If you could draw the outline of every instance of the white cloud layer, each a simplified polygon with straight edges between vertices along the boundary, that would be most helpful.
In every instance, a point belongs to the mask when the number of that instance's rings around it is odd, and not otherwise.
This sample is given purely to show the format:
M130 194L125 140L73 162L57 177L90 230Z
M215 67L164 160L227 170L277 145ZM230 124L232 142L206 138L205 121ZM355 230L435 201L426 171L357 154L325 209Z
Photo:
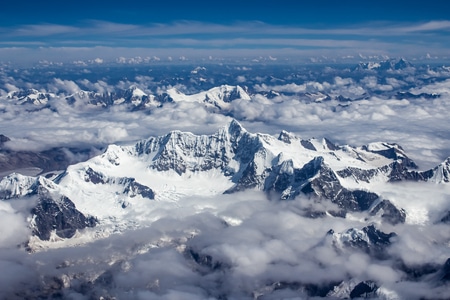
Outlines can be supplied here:
M0 281L0 295L10 295L14 291L26 291L28 297L46 292L41 288L53 284L56 292L60 289L64 296L86 299L93 295L139 298L172 299L176 297L187 297L191 299L215 299L225 296L236 299L250 299L259 293L276 299L280 293L289 293L296 297L307 297L306 291L301 289L299 285L337 283L348 280L375 280L386 293L397 294L401 298L417 299L413 291L423 296L436 295L449 296L449 291L443 286L424 280L419 284L407 278L407 274L398 268L399 259L412 266L428 263L442 264L448 258L448 249L444 242L450 239L449 232L440 225L423 226L411 224L392 226L387 224L379 225L386 232L393 230L398 234L389 250L391 259L375 259L362 251L334 247L330 236L326 234L331 228L336 232L344 232L350 227L361 228L367 224L363 219L326 217L312 220L301 215L302 208L312 204L312 200L302 196L290 202L269 201L263 193L248 192L239 194L210 197L188 197L180 199L178 204L158 202L147 213L150 218L140 217L141 222L158 217L144 228L128 231L73 248L50 249L46 251L29 254L7 250L3 240L0 251L0 265L9 270ZM395 190L406 195L415 193L405 186ZM280 283L278 292L272 288Z
M404 80L394 78L378 79L374 76L365 76L360 79L335 75L330 80L299 83L271 84L267 82L250 87L255 90L251 101L243 100L232 101L229 110L233 116L241 121L252 132L262 131L277 134L282 130L288 130L305 138L316 137L326 137L340 144L361 145L376 141L394 142L403 146L406 152L423 168L430 168L444 160L450 154L448 114L450 110L450 79L427 83L420 83L418 78L405 79L419 82L417 87L409 88L409 92L416 95L424 93L441 95L436 98L386 98L382 93L394 91L405 85ZM5 78L0 106L2 113L0 124L3 134L12 138L8 146L15 149L44 149L55 146L104 145L108 143L133 141L179 129L199 133L211 133L228 122L229 117L219 114L213 114L200 103L192 102L167 103L149 113L145 111L131 111L122 106L114 106L108 109L87 105L82 100L70 106L62 97L83 90L88 90L103 93L126 88L135 85L147 93L153 93L149 87L156 84L150 76L139 76L134 80L120 81L115 85L108 84L105 80L91 81L87 79L73 80L57 78L43 85L26 83L10 78ZM7 93L23 86L53 93L58 96L51 99L48 107L38 110L25 109L11 100L6 99ZM339 96L355 100L314 101L324 95ZM283 94L270 99L264 96L264 92L274 91ZM157 93L162 93L172 86L158 85ZM245 84L251 80L247 74L246 83L241 76L236 79L238 83ZM176 89L189 93L187 86L177 85ZM374 96L367 98L368 93Z

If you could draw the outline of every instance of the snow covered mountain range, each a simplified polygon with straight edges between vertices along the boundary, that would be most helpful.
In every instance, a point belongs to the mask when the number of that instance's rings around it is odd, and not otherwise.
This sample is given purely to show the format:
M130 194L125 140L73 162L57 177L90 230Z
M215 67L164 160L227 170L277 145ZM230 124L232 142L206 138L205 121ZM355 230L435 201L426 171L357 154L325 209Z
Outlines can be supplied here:
M395 224L405 222L406 215L404 210L376 193L372 186L384 183L403 181L419 181L448 184L450 180L450 158L434 168L426 171L417 171L417 166L405 153L399 145L380 142L358 147L336 145L326 139L302 139L282 130L278 138L269 135L249 133L235 119L212 135L196 135L176 130L160 137L152 137L128 146L110 145L104 153L87 161L70 166L62 174L30 177L14 173L3 178L0 183L0 195L3 200L38 195L39 203L53 199L62 217L62 220L50 220L45 210L36 215L52 223L62 223L41 229L33 222L34 233L43 240L48 240L53 233L62 238L73 237L74 230L95 225L92 220L76 216L77 221L73 223L66 221L73 218L71 211L86 217L92 216L100 223L110 218L120 218L126 211L145 209L145 205L153 205L148 200L166 201L189 195L200 195L228 194L248 190L260 190L275 198L286 200L293 199L300 195L309 195L330 203L329 209L321 211L310 210L306 213L313 217L329 214L345 217L347 213L364 211L373 216L379 215L385 221ZM140 207L127 207L131 202Z
M249 101L251 98L243 88L239 86L222 85L205 91L193 94L187 95L179 91L175 88L171 88L164 92L157 94L146 93L133 84L128 89L118 89L113 92L106 92L102 93L90 91L81 90L69 95L63 96L62 97L69 105L76 107L87 105L106 108L116 105L128 105L131 109L136 110L157 108L168 102L194 102L203 104L207 107L222 110L228 110L230 101L240 99ZM62 96L51 93L40 92L34 89L20 90L7 93L6 100L11 101L15 101L16 104L21 105L30 104L36 106L44 106L48 105L48 101L53 98L60 98Z
M320 78L324 73L310 74L309 81L297 80L290 75L285 79L277 79L272 77L260 78L255 82L236 82L232 85L228 84L205 84L205 79L199 75L197 69L207 72L205 67L198 67L183 77L166 78L161 75L160 81L165 83L162 87L154 82L147 84L141 84L130 82L126 84L122 82L118 85L108 85L104 82L90 83L83 87L84 80L79 83L71 82L74 87L69 90L61 89L59 84L55 86L50 85L52 92L45 90L49 87L15 89L4 95L0 95L0 100L19 105L30 105L36 109L48 108L58 109L57 103L62 101L76 108L90 107L99 108L110 108L116 106L125 107L131 111L142 110L147 111L159 108L168 103L199 103L212 111L226 114L233 110L231 103L236 100L252 101L261 96L270 99L276 98L278 103L284 101L286 96L294 96L305 103L335 100L342 102L348 102L369 99L374 96L389 99L432 99L441 97L441 92L418 92L417 87L427 81L430 74L440 77L439 72L448 73L447 68L443 67L432 70L423 66L419 69L404 58L360 63L352 71L352 76L365 77L356 88L345 91L340 90L340 86L350 84L349 79L343 80L343 76L349 76L346 70L334 71L337 77L330 77ZM412 84L408 76L416 73L425 78L425 82L421 82ZM186 89L186 79L195 82L200 82L198 87ZM386 84L380 84L387 79L384 77L390 77Z
M361 146L337 145L326 139L303 139L283 130L278 136L247 132L237 120L233 120L212 135L196 135L188 132L174 131L162 136L152 137L127 145L111 145L101 154L83 162L72 165L62 172L51 172L35 177L13 173L0 180L0 197L5 204L10 203L12 212L26 215L30 235L25 243L28 250L32 252L55 248L75 247L147 227L160 219L160 209L181 209L199 214L217 204L203 202L201 198L222 195L238 199L242 193L263 193L269 202L289 202L303 199L296 213L303 218L312 220L332 218L354 224L356 219L365 226L323 232L323 237L317 237L317 249L335 249L339 255L361 253L381 262L391 259L391 249L398 239L396 231L384 232L381 228L394 230L403 224L414 226L425 221L415 218L416 211L401 206L405 203L386 192L386 186L394 187L401 183L424 185L429 189L447 189L450 179L450 159L429 170L421 171L398 144L379 142ZM308 285L303 282L275 279L264 286L252 288L254 297L276 294L278 290L301 290L304 295L342 298L367 296L391 299L392 291L375 278L346 278ZM194 244L164 239L149 248L175 246L194 268L206 274L220 270L227 273L231 263ZM416 265L403 262L394 267L409 276L407 280L425 281L439 287L448 283L449 271L447 264ZM439 214L428 213L426 223L448 226L450 207L440 207ZM229 215L217 212L227 228L240 225L243 221L234 214ZM84 275L64 272L65 280L76 286L74 279ZM56 286L56 290L63 289L65 285L56 283L63 279L52 279L50 286ZM96 288L101 274L92 284L92 293Z

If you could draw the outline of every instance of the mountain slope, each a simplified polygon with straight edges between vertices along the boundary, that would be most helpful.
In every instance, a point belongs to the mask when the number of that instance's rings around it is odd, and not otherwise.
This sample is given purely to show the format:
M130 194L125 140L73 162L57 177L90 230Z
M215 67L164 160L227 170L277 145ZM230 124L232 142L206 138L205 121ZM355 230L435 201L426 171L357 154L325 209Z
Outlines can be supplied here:
M174 88L167 90L167 94L176 102L182 101L202 103L209 107L216 108L220 110L228 110L230 102L239 99L250 101L251 99L245 90L239 86L235 86L223 85L221 86L212 88L206 91L190 95L186 95L182 93Z
M66 171L52 181L39 177L35 178L17 175L6 176L0 183L0 195L2 200L37 195L41 202L50 199L55 203L61 203L76 216L76 230L94 225L87 216L93 216L104 226L121 223L124 227L139 226L139 220L133 220L136 215L145 214L153 209L155 202L177 203L179 199L188 196L227 194L248 190L262 191L271 197L286 200L304 196L329 203L328 208L320 210L312 209L306 215L320 217L329 214L343 218L349 213L364 212L371 216L393 224L405 222L405 211L393 202L380 196L374 186L403 180L448 183L449 159L433 169L426 171L417 171L417 166L405 153L399 145L379 142L359 147L339 146L326 139L312 139L304 140L283 130L278 137L247 132L238 121L232 120L229 124L210 135L199 135L175 130L163 136L149 138L127 146L110 145L104 153L89 160L68 167ZM45 191L41 186L57 191L57 197ZM45 233L39 232L38 236L49 239L47 228ZM34 209L33 213L46 210Z
M438 171L415 171L417 167L398 144L374 143L362 147L338 146L325 139L321 140L313 139L305 140L283 131L278 138L269 135L248 133L237 121L233 120L226 126L211 135L196 135L175 130L163 136L149 138L128 146L110 145L103 154L86 162L71 166L57 182L62 186L87 186L83 190L75 192L68 188L71 199L84 198L77 203L87 214L94 214L95 210L88 198L101 194L110 208L117 205L117 198L109 196L113 190L122 195L124 191L111 188L112 184L118 182L116 178L131 178L144 187L154 191L154 199L158 201L175 201L184 195L212 195L224 193L228 194L246 190L261 190L280 199L292 199L301 195L327 200L336 206L330 212L336 215L345 216L347 212L367 211L374 215L380 215L384 220L394 224L405 222L405 213L388 199L384 199L370 189L373 185L403 180L423 180L437 182L445 182L427 174ZM445 163L436 169L446 175ZM95 193L87 192L92 189L95 184ZM95 177L92 181L92 174L103 174ZM101 186L93 181L102 181ZM135 202L134 206L143 205Z

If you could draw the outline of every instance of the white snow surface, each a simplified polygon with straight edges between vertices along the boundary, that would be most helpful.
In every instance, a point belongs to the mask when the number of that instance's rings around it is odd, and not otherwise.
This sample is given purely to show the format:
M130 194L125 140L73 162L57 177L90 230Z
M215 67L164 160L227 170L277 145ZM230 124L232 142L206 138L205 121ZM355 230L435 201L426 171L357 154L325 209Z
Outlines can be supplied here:
M252 99L243 88L239 86L222 85L222 86L212 88L212 89L191 95L187 95L179 91L175 88L168 89L167 94L176 102L184 101L189 102L193 102L204 103L204 104L222 109L228 109L230 106L229 101L227 100L229 96L233 93L239 96L239 99L250 101Z
M210 202L211 196L219 195L234 186L233 178L224 173L224 169L239 171L240 163L236 157L238 150L231 148L232 142L245 138L255 139L259 147L254 157L257 173L262 174L265 169L281 164L285 173L292 174L294 168L300 168L318 156L323 157L325 163L335 172L349 166L366 170L373 169L394 162L384 156L346 145L332 151L325 140L315 139L307 140L316 150L304 148L299 137L284 132L291 139L287 142L270 135L249 133L233 120L228 126L220 129L213 135L197 135L175 131L161 137L155 137L125 145L110 145L104 153L85 162L69 166L66 171L55 183L43 177L32 177L13 174L0 180L0 190L11 191L11 195L22 196L28 193L32 185L38 182L53 191L68 197L83 214L97 217L100 223L97 227L84 230L85 234L77 234L70 242L60 239L52 242L34 243L40 247L62 246L97 238L130 229L145 226L167 215L167 210L183 211L188 214L206 211L220 215L228 205L234 201L232 195L227 198L227 202ZM395 206L406 209L408 224L427 224L437 216L449 200L450 191L448 185L430 182L388 184L386 174L379 173L368 182L361 182L354 178L338 178L343 186L352 189L363 189L373 191L385 199L389 199ZM124 193L124 187L119 178L132 178L138 183L152 189L155 195L154 199ZM169 158L176 158L187 166L184 172L178 173L173 169L157 170L163 153L170 153ZM208 155L212 156L223 152L225 161L216 160L212 162L218 166L203 171L199 166L206 164ZM86 173L89 168L104 178L105 182L94 183L90 181ZM222 217L232 224L239 224L243 220L233 215ZM386 144L378 143L367 146L372 151L386 149ZM432 193L433 201L422 198Z

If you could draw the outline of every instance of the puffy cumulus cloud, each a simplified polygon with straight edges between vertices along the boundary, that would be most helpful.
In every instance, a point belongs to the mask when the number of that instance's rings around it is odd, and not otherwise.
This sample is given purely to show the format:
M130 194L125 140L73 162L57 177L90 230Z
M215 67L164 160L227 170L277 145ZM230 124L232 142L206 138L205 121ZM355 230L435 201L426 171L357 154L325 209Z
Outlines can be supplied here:
M377 77L373 76L367 76L362 79L361 82L363 84L369 89L374 90L386 92L391 91L395 88L390 84L379 84L378 81ZM399 85L397 80L395 79L389 79L391 80L386 80L387 82L391 82L396 85L398 86Z
M64 92L70 94L68 95L73 94L80 91L81 90L80 88L74 81L70 80L64 80L57 78L55 78L53 82L54 83L49 84L48 89L50 91L54 93L59 93Z
M18 88L13 84L9 83L5 83L4 86L4 87L8 93L9 92L17 91L20 89Z
M393 78L389 77L385 79L387 84L391 86L393 88L399 88L407 84L403 81L396 78Z
M386 283L384 282L393 283L398 281L402 278L400 272L393 270L391 266L389 265L376 264L372 264L367 267L366 273L367 271L367 277L380 283Z
M106 82L102 80L98 80L97 82L93 83L87 79L79 80L79 84L82 85L84 90L93 91L99 93L110 93L114 91L114 87L113 87Z
M239 83L244 83L248 80L247 79L245 76L241 75L236 77L236 81Z
M343 78L339 76L336 76L334 79L334 84L338 86L345 86L353 84L354 82L352 78Z
M424 86L412 88L411 92L415 94L427 93L432 94L443 94L448 97L450 93L450 79L446 79L445 81L442 81L434 83L429 84Z
M147 88L154 85L159 86L159 84L155 82L153 77L149 76L141 75L137 75L139 76L135 76L135 80L139 87L142 87L142 90L146 91L146 87Z
M320 82L311 81L303 84L290 83L282 85L277 85L257 84L254 86L255 90L260 92L263 91L273 91L289 93L299 93L312 92L323 91L330 88L332 86L328 82L318 83Z
M26 219L28 216L16 211L11 204L10 202L0 201L0 248L12 248L25 241L30 232L27 225Z
M106 144L115 142L125 140L128 138L128 133L126 129L121 127L112 127L108 126L108 127L99 128L98 131L98 137L99 141Z

